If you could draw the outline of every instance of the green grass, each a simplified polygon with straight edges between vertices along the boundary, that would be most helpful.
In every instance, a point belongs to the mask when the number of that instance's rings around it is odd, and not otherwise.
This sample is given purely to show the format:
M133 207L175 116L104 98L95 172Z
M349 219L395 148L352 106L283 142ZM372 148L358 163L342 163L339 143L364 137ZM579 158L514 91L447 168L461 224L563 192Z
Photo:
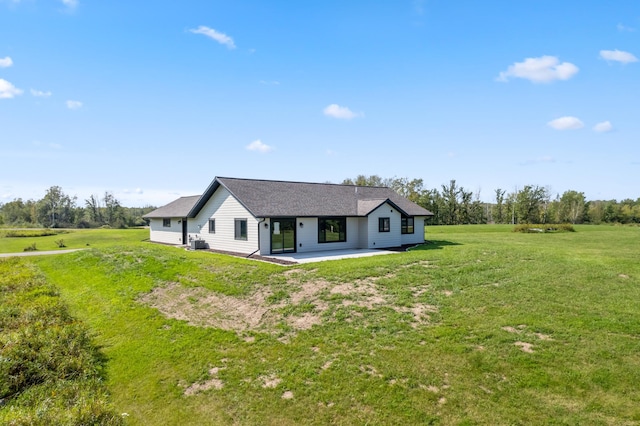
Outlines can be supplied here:
M77 230L20 230L2 229L0 233L0 253L12 253L23 252L25 248L35 244L38 251L64 250L95 247L93 248L106 247L121 244L133 243L148 239L149 235L148 229L129 229L119 230L99 229ZM61 247L57 243L62 238L65 247Z
M89 325L106 358L106 383L118 412L130 413L129 424L410 424L640 424L640 278L639 249L640 227L575 226L576 233L513 233L513 226L428 227L427 238L431 243L406 253L286 267L207 253L191 252L140 242L89 250L61 256L30 259L60 291L72 314ZM241 332L190 325L185 321L169 318L139 300L141 295L170 284L235 300L254 300L262 291L276 318L270 326ZM309 329L295 330L287 320L316 313L322 321ZM205 383L214 377L224 385L187 396L184 389L195 383ZM429 307L427 319L417 324L411 310L421 306ZM296 298L311 284L324 288L317 296ZM369 294L331 291L352 285L364 287ZM384 303L364 305L375 296L384 299ZM263 387L267 379L278 378L273 387ZM293 399L282 399L286 392L292 392Z
M14 259L0 260L0 402L0 425L49 425L54 424L77 425L88 424L117 425L122 424L122 417L112 409L103 380L103 363L100 354L91 341L85 326L72 318L68 313L65 305L61 303L57 290L38 273L33 266Z

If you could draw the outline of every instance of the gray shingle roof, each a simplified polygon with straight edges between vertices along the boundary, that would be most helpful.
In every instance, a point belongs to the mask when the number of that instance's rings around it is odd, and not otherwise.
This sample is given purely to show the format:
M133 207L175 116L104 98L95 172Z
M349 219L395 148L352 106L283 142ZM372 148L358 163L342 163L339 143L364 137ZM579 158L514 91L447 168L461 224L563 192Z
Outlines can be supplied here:
M181 217L179 218L187 217L189 213L193 208L195 204L202 196L197 195L193 196L182 197L143 216L145 218L166 218Z
M390 188L332 184L244 179L217 177L194 205L187 217L195 217L200 210L221 184L246 208L256 217L276 217L349 216L366 216L387 200L405 215L412 216L431 216L432 213L399 195Z
M303 217L326 216L346 216L351 217L366 216L385 202L389 202L402 213L408 216L432 216L432 213L398 194L390 188L332 184L261 180L216 177L202 196L182 197L145 215L146 218L195 217L210 198L221 185L225 188L248 210L256 217Z

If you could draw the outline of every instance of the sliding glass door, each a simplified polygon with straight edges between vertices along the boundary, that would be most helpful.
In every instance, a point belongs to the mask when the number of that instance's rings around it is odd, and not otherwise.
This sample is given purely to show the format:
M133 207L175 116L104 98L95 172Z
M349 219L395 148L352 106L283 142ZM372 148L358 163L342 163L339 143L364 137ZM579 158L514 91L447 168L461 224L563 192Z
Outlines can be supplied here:
M291 218L275 218L271 220L271 254L286 253L291 253L296 252L296 220Z

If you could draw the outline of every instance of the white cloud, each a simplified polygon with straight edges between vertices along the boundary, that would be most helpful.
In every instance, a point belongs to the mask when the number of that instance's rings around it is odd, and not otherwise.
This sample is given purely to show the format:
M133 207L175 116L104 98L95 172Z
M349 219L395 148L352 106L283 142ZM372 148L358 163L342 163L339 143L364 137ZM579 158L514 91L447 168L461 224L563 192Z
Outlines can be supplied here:
M82 102L74 100L67 100L66 103L67 108L73 110L79 109L82 108L83 104Z
M610 121L605 121L603 122L597 123L593 128L594 131L601 133L609 132L614 129Z
M274 148L264 143L260 140L259 139L252 142L248 145L246 147L247 150L253 151L257 151L263 153L267 153L273 151Z
M349 120L361 116L365 115L362 113L355 113L347 107L340 106L336 104L331 104L324 108L323 112L326 116L338 119L342 119Z
M632 54L628 52L623 51L617 50L600 50L600 57L608 61L616 61L625 64L634 62L638 62L638 59Z
M79 2L78 0L61 0L62 2L66 7L70 9L74 9L78 6Z
M500 73L496 80L502 82L507 82L511 78L520 78L529 80L535 83L546 83L558 80L567 80L574 76L579 71L578 67L571 63L567 62L560 63L559 59L554 56L543 56L538 58L527 58L522 62L517 62L509 66L507 70Z
M230 49L235 49L236 47L232 38L224 33L219 32L214 29L210 28L206 26L200 26L196 29L191 29L189 30L191 33L204 35L216 41L221 44L226 45Z
M623 32L635 32L636 30L635 28L626 26L620 23L617 26L618 31Z
M50 97L52 94L52 92L48 91L47 92L36 90L32 88L33 89L30 89L31 94L35 97Z
M22 90L17 88L12 84L4 79L0 79L0 99L9 99L22 94L23 92Z
M584 123L579 119L575 117L569 116L564 116L566 117L561 117L548 122L547 125L557 130L575 130L584 127Z
M8 56L4 58L0 58L0 68L7 68L12 66L13 64L12 58Z

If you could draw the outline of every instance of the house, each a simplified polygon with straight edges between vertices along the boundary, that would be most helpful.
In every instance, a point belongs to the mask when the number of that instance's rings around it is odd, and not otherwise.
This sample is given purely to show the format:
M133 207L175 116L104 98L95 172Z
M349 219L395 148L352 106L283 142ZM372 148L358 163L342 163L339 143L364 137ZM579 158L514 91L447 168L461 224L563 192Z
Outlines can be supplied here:
M145 215L150 221L150 241L176 245L189 244L191 240L204 240L213 249L250 254L256 253L262 255L342 249L398 247L402 245L423 243L425 219L433 213L399 195L390 188L316 183L309 183L216 177L201 196L182 197Z

